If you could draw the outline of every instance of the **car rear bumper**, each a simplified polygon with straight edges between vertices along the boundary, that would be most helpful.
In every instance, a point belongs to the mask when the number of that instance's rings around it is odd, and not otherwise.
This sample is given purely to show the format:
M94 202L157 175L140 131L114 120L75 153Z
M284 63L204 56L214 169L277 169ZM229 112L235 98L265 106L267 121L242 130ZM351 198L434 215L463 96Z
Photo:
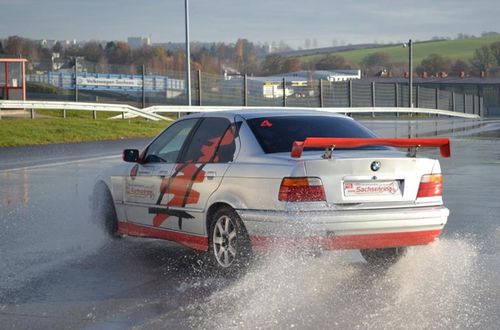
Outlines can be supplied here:
M258 250L273 244L315 245L325 249L368 249L429 244L438 237L447 221L449 210L441 205L436 207L426 207L382 210L342 211L301 211L297 212L275 211L245 210L237 210L245 225L251 239L253 248Z

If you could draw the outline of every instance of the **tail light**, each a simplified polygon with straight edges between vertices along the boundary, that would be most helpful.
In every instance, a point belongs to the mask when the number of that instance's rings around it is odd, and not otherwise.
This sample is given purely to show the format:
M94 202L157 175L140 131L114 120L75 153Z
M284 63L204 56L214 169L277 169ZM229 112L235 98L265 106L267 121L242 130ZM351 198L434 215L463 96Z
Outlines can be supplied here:
M279 201L299 202L320 201L326 201L326 198L323 186L321 181L319 178L309 177L289 177L283 179L280 187L279 196Z
M417 195L417 198L426 197L442 196L443 178L441 174L434 174L430 175L424 175L421 180L419 188Z

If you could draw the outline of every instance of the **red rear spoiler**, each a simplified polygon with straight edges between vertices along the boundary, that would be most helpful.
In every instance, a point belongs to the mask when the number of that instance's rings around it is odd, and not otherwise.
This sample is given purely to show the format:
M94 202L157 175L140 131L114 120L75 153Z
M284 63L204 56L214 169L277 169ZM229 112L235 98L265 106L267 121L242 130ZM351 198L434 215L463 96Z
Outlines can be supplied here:
M292 146L291 157L296 158L300 158L305 147L306 148L352 148L368 146L387 146L405 148L438 147L440 148L440 152L443 157L450 157L451 153L450 142L448 138L327 138L309 137L302 141L295 141Z

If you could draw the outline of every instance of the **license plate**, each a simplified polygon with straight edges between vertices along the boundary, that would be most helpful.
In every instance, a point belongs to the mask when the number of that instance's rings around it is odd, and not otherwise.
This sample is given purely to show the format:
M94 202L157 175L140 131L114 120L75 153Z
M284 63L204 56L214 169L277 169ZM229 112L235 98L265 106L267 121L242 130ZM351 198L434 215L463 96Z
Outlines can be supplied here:
M344 182L343 186L344 188L344 195L347 196L392 196L400 194L399 182L395 181L378 181L374 182Z

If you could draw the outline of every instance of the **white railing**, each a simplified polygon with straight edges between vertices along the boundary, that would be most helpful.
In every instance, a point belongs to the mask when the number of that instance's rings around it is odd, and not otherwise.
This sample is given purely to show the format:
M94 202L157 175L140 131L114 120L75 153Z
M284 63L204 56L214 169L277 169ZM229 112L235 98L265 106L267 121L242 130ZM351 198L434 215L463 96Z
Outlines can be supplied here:
M29 110L49 109L56 110L116 112L121 114L109 119L114 119L140 117L156 121L161 120L173 120L160 114L173 114L193 112L205 112L244 109L251 110L266 109L294 111L313 110L345 114L366 113L375 115L383 113L401 113L424 114L446 116L473 119L480 119L479 115L437 109L421 108L387 107L352 107L338 108L290 107L270 107L266 106L260 107L226 106L153 106L141 109L125 104L116 104L94 103L46 101L10 101L0 100L0 110L10 109Z

